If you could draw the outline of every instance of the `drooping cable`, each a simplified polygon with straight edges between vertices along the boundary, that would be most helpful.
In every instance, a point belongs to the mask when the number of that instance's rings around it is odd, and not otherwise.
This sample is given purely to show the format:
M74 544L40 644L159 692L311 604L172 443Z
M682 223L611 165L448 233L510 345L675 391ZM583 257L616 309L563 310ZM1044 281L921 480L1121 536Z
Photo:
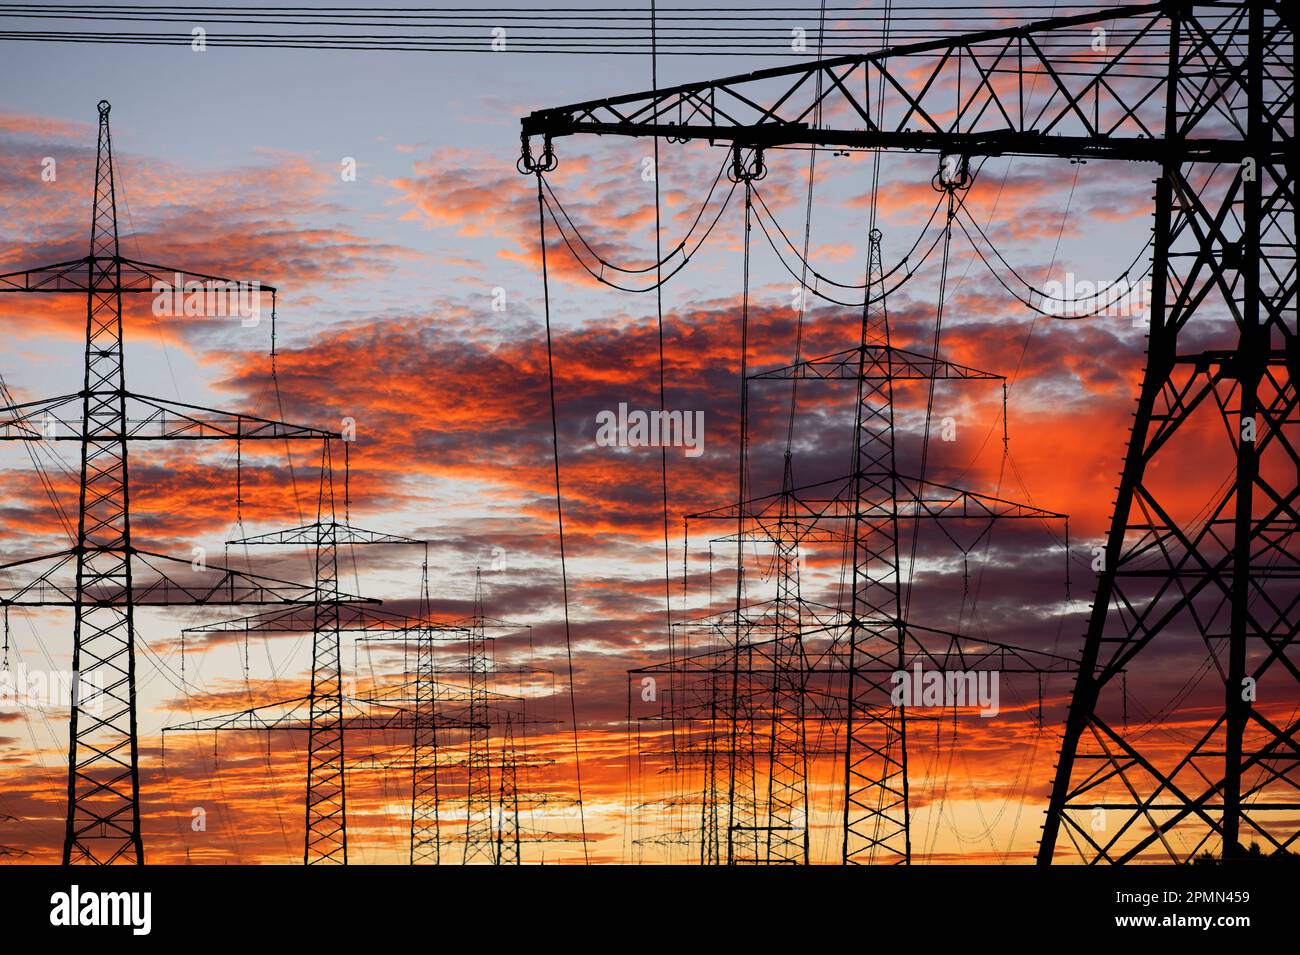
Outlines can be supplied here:
M661 197L659 137L652 137L655 202L655 286L657 327L659 408L661 421L666 409L663 299ZM676 671L676 653L671 606L672 598L671 556L669 534L669 517L667 444L660 442L665 616L670 673ZM652 95L658 96L658 62L655 0L651 0L650 9ZM674 692L669 725L675 782L678 777L678 729L676 715L676 695ZM695 221L698 223L718 181L716 177ZM724 167L720 167L718 177L720 178Z
M706 231L689 251L683 251L681 261L677 262L668 273L657 279L654 283L640 288L625 286L605 278L602 270L593 269L578 252L551 204L550 199L545 199L545 206L570 252L579 265L600 283L621 291L636 293L643 293L652 291L666 283L685 267L694 255L710 237L729 205L735 190L734 183ZM579 244L586 245L579 234ZM641 271L623 269L624 272Z
M931 360L938 363L940 349L951 240L951 228L956 208L956 189L950 188L947 194L947 220L944 235L944 245L940 268L935 319L931 347ZM919 493L924 493L930 441L930 431L938 376L931 376L928 381L925 417L921 435L921 449L918 473L918 483ZM912 599L921 521L913 521L906 587L903 600L902 615L905 620L909 617Z
M893 285L886 288L880 285L878 294L869 301L861 300L845 301L821 291L816 284L808 285L801 280L800 274L793 269L780 253L760 211L760 207L756 205L754 217L780 263L795 280L801 282L801 287L822 300L845 308L860 309L872 304L878 304L897 291L919 272L942 241L944 231L940 230L918 261L913 262L911 256L928 231L929 223L913 245L912 250L881 276L882 280L904 268L904 273ZM931 221L940 207L936 206Z
M559 210L563 218L575 235L579 242L601 266L601 271L610 270L631 275L659 271L667 261L685 249L703 217L728 166L730 159L724 158L690 226L666 257L661 254L656 254L655 262L639 267L621 266L606 259L587 241L549 182L544 180L544 184L548 197L548 204ZM657 159L658 137L654 137L654 145ZM652 76L652 83L657 81ZM657 243L657 253L660 247Z
M742 636L742 619L744 606L744 503L747 498L747 456L748 390L747 367L751 241L752 181L744 178L743 256L739 374L740 386L738 428L738 491L736 559L735 634L732 658L730 722L731 728L728 762L728 808L727 863L734 862L735 807L737 772L737 757L740 751L739 731L741 654L745 640Z
M562 588L565 642L569 688L569 699L579 816L583 847L584 863L590 864L585 818L577 710L576 701L567 576L567 563L565 546L555 386L552 327L551 327L545 220L545 201L543 189L543 172L536 169L539 223L539 237L543 284L543 297L548 376L548 390L552 431L555 495Z
M1013 288L991 262L959 217L957 222L980 260L1003 289L1016 300L1039 315L1057 320L1071 321L1099 316L1121 304L1136 291L1151 272L1151 263L1131 282L1129 277L1139 261L1145 256L1152 242L1149 238L1132 261L1115 280L1107 283L1100 283L1092 294L1076 298L1054 296L1033 286L1012 267L967 210L965 215L997 259L1027 290L1022 293ZM1077 307L1080 302L1092 302L1107 295L1111 296L1086 310ZM1040 306L1032 301L1036 297L1044 304Z
M821 283L848 290L863 290L867 286L863 283L851 283L839 282L823 274L813 267L808 255L807 248L802 255L789 237L788 233L782 228L779 221L765 201L760 190L755 189L755 195L758 205L757 211L765 213L773 228L782 239L784 243L799 261L803 272L810 273ZM943 197L940 196L920 232L907 253L900 261L882 273L882 279L890 278L895 272L905 267L923 240L943 204ZM780 256L780 251L773 245L774 251ZM791 268L786 264L787 271Z

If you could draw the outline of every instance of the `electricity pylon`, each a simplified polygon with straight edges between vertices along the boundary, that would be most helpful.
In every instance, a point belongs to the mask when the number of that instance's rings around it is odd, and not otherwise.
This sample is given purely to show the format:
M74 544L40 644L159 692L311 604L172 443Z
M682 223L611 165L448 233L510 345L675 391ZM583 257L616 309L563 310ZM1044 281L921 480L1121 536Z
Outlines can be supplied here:
M127 388L123 350L123 294L153 294L156 282L169 289L178 274L225 289L251 287L248 283L128 259L120 254L108 102L98 103L98 139L89 253L83 258L0 275L0 293L85 294L87 303L83 384L77 393L0 408L0 440L70 440L80 444L79 501L75 541L69 550L1 565L0 572L36 572L36 576L6 592L4 605L69 606L74 612L72 665L80 690L70 713L66 827L62 858L64 863L144 862L140 820L135 641L135 608L195 604L309 603L316 598L312 588L210 565L187 581L177 574L191 562L141 550L132 540L128 443L141 440L330 440L336 433L131 393ZM76 569L74 582L59 580L70 564ZM273 288L252 283L251 288L274 295Z
M481 571L476 568L472 619L470 623L467 668L469 704L466 764L467 773L465 841L462 862L468 864L481 857L484 861L495 861L499 853L493 834L493 800L490 743L491 729L488 723L487 700L489 666L483 609Z
M436 745L423 752L417 739L409 754L386 760L370 757L363 762L381 769L411 771L416 788L412 801L411 864L440 864L444 848L460 843L454 862L480 861L496 865L522 864L520 843L548 841L557 834L523 829L521 811L555 802L548 796L533 791L520 779L522 769L552 764L552 760L534 757L516 740L515 727L550 724L554 721L527 716L527 696L503 692L494 685L502 676L551 677L551 672L527 667L499 667L485 648L497 639L486 635L487 629L520 629L517 625L482 615L480 595L471 618L449 622L466 640L467 656L450 668L439 663L431 653L426 661L417 646L417 680L377 685L372 692L358 694L358 701L406 708L414 704L417 735L425 724L419 713L432 713ZM469 816L475 802L470 751L472 737L479 737L496 770L487 799L486 827ZM458 836L448 837L440 832L441 820L463 811L466 819ZM361 638L359 642L384 644L396 639L407 641L409 634L374 631ZM496 753L492 752L492 734L501 729ZM421 680L418 672L432 673L436 680ZM472 710L478 723L472 725L469 716ZM448 740L453 733L465 742Z
M415 724L412 752L412 789L409 864L438 864L441 860L441 846L439 808L437 707L435 651L432 631L422 627L417 633L414 708ZM427 600L427 573L424 592Z
M392 695L345 696L339 679L336 701L329 641L345 632L416 637L418 661L431 661L435 639L464 639L467 630L359 604L342 605L332 629L323 633L314 629L320 622L317 614L277 612L217 622L188 629L186 633L313 633L313 640L325 646L309 695L166 727L166 732L253 731L295 731L308 733L308 764L304 864L346 864L346 773L344 741L348 733L410 729L418 760L414 766L410 856L412 864L440 861L437 761L439 733L466 728L462 721L439 711L437 703L442 693L434 667L420 662L409 692L414 699ZM387 541L371 540L367 543L410 543L405 540ZM426 746L431 754L427 760L421 756ZM359 531L349 526L344 533Z
M518 778L518 756L515 745L512 715L507 712L503 728L499 769L499 791L497 800L496 845L493 861L498 865L518 865L521 861Z
M985 528L1002 519L1062 520L1064 515L934 483L899 473L895 452L894 391L896 382L935 380L1001 382L1002 376L895 347L891 340L882 274L879 230L869 234L867 281L857 347L752 375L750 379L852 383L855 387L852 466L849 475L808 488L794 487L791 455L786 456L781 492L687 517L736 525L737 533L721 542L767 542L775 547L776 599L748 607L744 625L738 619L729 698L724 700L722 719L732 727L727 773L735 781L737 767L752 770L758 743L749 729L756 719L768 725L766 824L747 826L728 840L730 862L803 863L809 862L807 723L834 713L843 725L843 862L908 863L911 857L906 728L909 711L891 700L892 676L920 659L935 665L941 650L958 650L951 660L967 670L966 646L1014 651L1032 673L1059 671L1063 662L1053 656L923 628L905 617L898 549L901 521L975 522ZM852 594L847 616L821 613L802 597L799 585L800 547L813 542L843 543L850 558ZM747 779L729 786L730 800L750 795ZM842 694L843 704L810 704L814 691L821 696ZM765 853L746 835L751 827L764 835ZM829 646L810 654L809 641L828 642ZM985 660L1001 667L1007 660L994 654ZM702 663L691 659L687 671Z
M810 854L809 805L808 709L806 672L810 661L803 640L804 616L801 612L800 547L799 529L792 519L789 498L784 496L773 540L776 584L773 612L774 619L772 693L767 776L766 859L768 863L808 863ZM794 491L793 457L788 449L783 460L783 492Z
M431 840L417 831L435 823L449 805L463 807L465 817L459 863L519 864L519 806L521 799L532 806L539 802L536 794L521 791L518 779L521 764L536 762L521 754L514 738L514 727L546 722L526 716L525 696L505 694L498 684L502 676L547 676L548 672L528 667L498 667L489 648L496 640L488 631L519 631L527 627L485 615L481 569L476 568L471 616L451 621L449 625L462 628L466 636L465 658L455 667L440 666L432 656L422 664L417 652L417 666L458 685L432 696L429 709L438 715L437 725L465 735L463 746L449 743L445 733L438 747L414 747L410 766L417 792L424 792L423 802L413 800L412 862L439 863L441 844L452 841L438 837L439 857L427 851L416 852L417 842L426 844ZM500 728L500 756L493 754L492 738L495 729ZM362 638L369 643L382 643L394 638L378 635ZM463 748L463 759L454 755ZM404 685L396 690L410 692Z
M318 599L313 603L312 636L313 644L308 726L308 761L306 778L304 864L347 864L346 802L343 691L340 638L343 625L341 616L343 602L338 583L338 548L344 546L386 544L420 545L426 548L425 579L427 583L427 543L419 540L358 527L337 521L330 443L326 442L323 449L316 521L311 524L230 541L229 546L274 545L311 547ZM428 622L400 619L395 629L418 630ZM221 629L248 629L250 621L239 620L220 623ZM172 729L191 729L192 723Z
M553 138L580 133L707 140L755 150L792 145L927 151L957 157L1012 155L1151 163L1155 170L1151 300L1147 359L1038 853L1040 864L1051 863L1065 838L1086 862L1184 860L1201 851L1239 856L1247 833L1275 852L1290 851L1297 841L1297 716L1289 707L1300 681L1294 657L1300 618L1294 591L1300 554L1291 544L1299 518L1300 449L1295 439L1300 361L1296 308L1294 8L1268 0L1162 2L1107 9L672 87L537 111L523 119L521 169L554 168ZM1220 701L1192 739L1123 725L1123 680L1171 670L1161 651L1191 647L1204 651L1204 661L1181 653L1177 679L1200 682L1207 663ZM1187 471L1180 453L1229 472L1203 508L1186 505ZM531 136L543 136L543 167L531 156ZM1095 830L1096 810L1118 816ZM1072 45L1101 55L1066 56ZM1165 701L1152 696L1150 710L1159 713ZM815 116L846 118L815 125Z

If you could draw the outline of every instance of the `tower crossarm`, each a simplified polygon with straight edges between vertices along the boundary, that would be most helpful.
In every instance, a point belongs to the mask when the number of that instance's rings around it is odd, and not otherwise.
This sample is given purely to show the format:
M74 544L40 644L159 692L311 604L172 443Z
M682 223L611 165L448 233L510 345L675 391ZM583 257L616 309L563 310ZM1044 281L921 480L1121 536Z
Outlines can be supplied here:
M339 608L339 631L371 633L413 633L422 631L445 635L449 638L458 636L463 639L466 630L438 624L382 609L377 599L360 602L343 603ZM247 616L210 622L186 628L184 633L241 632L266 633L310 633L314 626L314 614L310 608L304 608L294 605Z
M304 697L252 707L237 712L210 716L163 728L163 733L174 732L190 732L224 730L258 730L305 729L309 726L310 698Z
M930 671L995 669L1003 673L1041 674L1077 671L1077 663L1074 659L1054 652L972 637L944 630L908 624L904 626L903 652L889 661L874 661L855 668L860 672L891 673L898 669L912 666L919 663ZM701 675L735 671L735 648L720 648L628 670L630 676L670 673ZM746 667L740 672L760 673L769 671L772 657L767 651L776 643L774 639L752 641L746 647L755 651L753 659L763 665ZM797 672L810 676L843 672L843 663L831 655L821 664L799 668Z
M137 569L130 588L130 603L134 606L269 604L313 605L322 598L316 587L206 563L197 568L192 561L133 547L129 550ZM7 577L21 570L31 574L21 583L0 586L0 605L58 607L77 607L76 550L70 549L0 564L0 577ZM107 578L92 585L83 584L83 600L103 607L125 605L127 594L122 585ZM344 603L379 604L377 599L342 594L331 597Z
M337 432L263 418L241 412L220 410L163 398L127 393L123 396L126 412L121 433L106 428L96 420L88 430L82 413L86 395L79 392L0 407L0 440L30 440L81 441L91 438L96 441L129 440L284 440L288 439L337 440L342 436Z
M526 161L531 159L528 138L591 134L709 141L759 148L795 145L912 150L967 155L1061 156L1159 162L1172 158L1236 164L1264 148L1280 156L1285 131L1271 128L1251 138L1233 108L1248 83L1245 69L1224 69L1224 82L1205 90L1205 56L1230 64L1234 51L1196 42L1179 45L1178 37L1214 36L1242 10L1239 3L1191 3L1168 1L1054 17L1027 24L891 46L868 53L836 57L538 110L521 119ZM1165 103L1177 97L1198 99L1204 107L1188 114L1174 136L1166 136ZM1275 30L1291 32L1295 13L1278 4Z
M219 714L165 727L163 732L255 731L311 731L311 697L302 697L253 707L230 713ZM426 724L417 720L413 709L370 700L346 698L343 706L353 712L343 715L341 726L343 730L409 730ZM465 721L438 716L436 721L439 728L464 728Z
M866 345L749 375L750 380L845 380L856 381L863 378L902 380L972 380L1005 381L1004 376L942 359L888 346Z
M852 520L862 515L861 504L853 499L850 479L844 478L795 488L790 493L779 492L688 515L687 520L722 520L734 523L741 518L756 521L762 526L744 533L766 539L795 523L828 520ZM885 508L896 505L899 519L1021 519L1062 520L1064 514L919 478L896 475L898 497L895 502L881 502L878 506L883 517Z
M87 293L91 287L91 276L101 270L109 270L116 280L108 284L95 280L95 290L130 294L174 292L184 296L189 282L189 294L243 291L247 294L276 294L276 288L254 280L235 279L186 269L147 263L115 255L91 256L0 274L0 293Z
M315 545L320 543L322 534L328 532L331 543L338 546L364 544L426 544L424 541L393 534L366 529L335 521L319 522L228 541L229 545Z

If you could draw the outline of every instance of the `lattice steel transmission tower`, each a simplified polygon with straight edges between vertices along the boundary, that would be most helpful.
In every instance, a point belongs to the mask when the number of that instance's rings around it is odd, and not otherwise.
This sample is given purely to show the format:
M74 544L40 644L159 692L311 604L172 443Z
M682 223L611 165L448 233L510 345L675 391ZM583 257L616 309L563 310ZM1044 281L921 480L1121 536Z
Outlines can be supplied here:
M448 632L447 627L432 625L427 544L421 577L419 616L421 623L415 627L415 667L412 679L398 689L400 696L394 698L390 692L366 698L365 702L376 704L411 703L414 724L410 766L412 779L409 860L410 865L440 864L442 851L439 741L441 731L451 728L470 729L464 723L446 714L441 705L459 692L456 688L444 687L440 682L435 637ZM392 631L408 638L412 629L396 626ZM466 629L467 640L473 640L472 631Z
M439 815L437 697L435 651L432 631L422 627L417 633L416 650L414 707L415 724L412 751L412 788L409 861L411 865L424 864L438 864L441 860L440 820ZM424 606L420 616L428 617L427 571L423 593Z
M1297 745L1295 643L1300 624L1297 484L1300 480L1297 410L1295 155L1295 7L1271 0L1199 3L1168 0L995 29L538 111L523 119L523 169L535 168L529 137L543 136L545 162L554 164L553 138L580 133L707 140L757 150L789 145L928 151L961 158L1008 155L1148 163L1155 169L1151 303L1147 358L1038 855L1046 865L1067 840L1087 863L1189 858L1203 852L1239 856L1247 833L1274 852L1291 851L1297 839ZM1123 726L1122 671L1131 685L1170 666L1164 652L1180 659L1179 675L1197 683L1200 664L1212 671L1218 702L1188 743L1178 733ZM1224 464L1227 476L1206 502L1186 503L1186 460ZM827 127L811 122L816 115L846 118ZM1110 819L1094 829L1097 809ZM1158 715L1165 700L1147 700Z
M427 647L427 660L417 644L417 672L424 670L450 684L422 704L419 681L415 684L414 706L436 718L436 724L464 734L463 742L452 744L448 739L416 741L410 766L413 778L412 862L440 863L442 846L451 840L435 835L441 817L452 804L464 810L459 863L500 864L504 842L518 843L520 836L502 837L500 826L513 824L517 831L517 813L505 814L498 798L508 787L513 804L518 802L517 780L507 781L493 772L502 772L506 762L496 760L491 747L495 724L505 728L500 711L506 700L493 684L505 671L495 666L488 649L496 639L487 635L489 629L510 629L516 625L484 616L482 572L476 567L471 616L451 622L466 634L465 655L454 668L437 665L432 644ZM518 776L511 721L509 770ZM443 759L447 752L463 751L463 758ZM383 642L386 637L367 637L367 642ZM514 721L508 710L503 719ZM455 779L448 778L454 768Z
M938 670L996 668L1005 673L1051 673L1068 669L1067 662L1054 655L924 627L906 617L900 596L899 537L902 522L973 523L983 537L994 522L1004 520L1064 520L1064 515L902 474L896 466L894 395L896 383L951 381L1001 383L998 375L892 345L882 275L879 230L869 234L867 275L858 347L753 374L751 380L853 384L855 389L851 470L847 476L807 487L794 487L790 455L785 462L781 492L690 516L686 520L734 522L737 532L721 542L764 542L774 546L775 599L745 607L732 660L730 700L724 700L722 720L733 722L727 770L752 765L760 746L736 732L731 713L746 708L768 727L766 825L754 826L764 834L765 853L739 856L732 839L726 859L731 862L809 862L808 771L816 753L807 745L807 723L842 726L843 862L909 862L911 858L906 736L909 709L891 701L892 677L919 661ZM811 543L833 543L845 548L851 593L847 609L817 607L800 593L801 547ZM707 655L675 670L685 675L707 663Z
M316 521L310 524L229 541L228 546L305 546L311 549L318 598L313 604L310 630L313 639L311 682L308 700L308 755L305 812L304 864L347 864L344 697L341 658L341 633L346 626L342 615L345 602L338 585L338 548L382 544L418 545L426 548L425 579L427 585L427 542L338 522L330 444L326 442L323 449ZM434 626L427 621L400 617L386 620L372 609L361 620L345 622L351 628L410 632ZM276 619L253 618L222 622L209 629L266 630L284 622ZM190 729L213 721L205 720L171 729Z
M528 752L526 728L554 722L527 714L529 697L523 684L553 677L552 672L530 666L502 666L491 648L502 638L488 633L517 634L529 627L485 615L481 572L476 569L471 616L451 620L445 625L464 637L464 655L454 652L448 641L427 642L427 654L417 646L416 660L417 680L377 685L371 694L358 696L364 702L415 707L413 712L431 714L433 744L422 748L419 735L409 754L377 763L381 768L411 770L414 783L411 836L412 864L439 864L446 855L457 863L522 864L521 843L549 841L555 834L525 828L521 815L555 800L530 788L522 772L553 762ZM408 650L408 634L375 634L359 638L366 644L385 644L399 638ZM502 684L510 676L520 680L519 692L510 694ZM440 826L458 828L456 836L441 835ZM452 666L440 661L438 649L453 657ZM420 735L423 718L416 718L416 733ZM526 732L522 743L516 735L517 728ZM446 851L459 842L459 851Z
M1295 648L1300 627L1300 491L1300 341L1297 337L1295 6L1254 2L1171 9L1163 139L1167 147L1156 182L1151 323L1147 361L1083 650L1081 672L1067 720L1039 857L1046 864L1067 839L1086 862L1188 861L1205 851L1226 860L1247 854L1246 841L1263 840L1265 852L1295 852L1300 782ZM1158 667L1158 652L1188 646L1203 650L1220 683L1219 705L1171 755L1166 740L1124 722L1122 671ZM1227 460L1225 485L1191 509L1170 469L1187 452L1211 466ZM1099 831L1097 809L1110 817Z
M515 747L514 718L507 712L503 728L499 768L499 789L497 801L496 844L493 862L498 865L519 865L521 860L520 812L518 782L518 754Z
M409 696L377 695L345 696L340 678L337 704L321 690L334 691L332 680L314 679L312 692L305 696L166 727L163 732L292 731L307 733L309 758L305 806L304 864L346 864L346 771L344 742L348 734L409 729L418 756L427 745L435 759L414 765L410 855L412 863L439 862L437 757L439 733L465 728L462 721L438 711L437 700L444 691L432 666L418 666ZM189 628L186 633L241 633L245 634L309 633L327 643L332 635L354 632L377 636L395 634L415 637L418 659L432 659L432 646L437 639L459 640L466 636L466 629L400 614L360 602L341 606L333 629L323 634L313 629L319 623L317 613L278 612L222 621ZM327 649L318 669L329 677L331 656ZM366 543L412 543L403 539L391 541L370 540ZM348 533L360 530L349 526Z
M485 861L494 861L499 852L493 833L493 802L490 742L491 728L488 722L488 671L487 646L483 611L481 570L476 569L473 609L469 633L467 667L469 705L466 763L467 776L465 841L462 862L468 864L480 858Z
M74 612L72 665L80 691L71 710L64 863L143 862L140 815L134 615L137 607L219 603L309 603L315 596L312 588L208 565L200 574L185 574L191 562L142 550L132 539L128 443L143 440L330 440L336 433L131 393L127 388L123 348L123 294L155 294L155 282L169 289L178 274L225 289L250 288L274 296L274 288L128 259L120 254L108 102L98 103L98 138L89 254L82 258L0 275L0 293L82 294L87 300L83 385L77 393L0 408L0 440L70 440L80 444L79 501L75 540L69 550L1 565L0 574L35 573L32 578L3 592L4 605L69 606ZM60 579L70 565L76 571L73 582Z

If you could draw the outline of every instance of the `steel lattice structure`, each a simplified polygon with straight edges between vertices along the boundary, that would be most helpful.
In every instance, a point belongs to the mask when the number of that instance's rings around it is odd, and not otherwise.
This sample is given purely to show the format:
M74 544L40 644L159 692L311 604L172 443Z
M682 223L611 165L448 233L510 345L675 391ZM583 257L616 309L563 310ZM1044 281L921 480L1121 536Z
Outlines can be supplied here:
M906 727L913 715L890 699L892 676L920 658L940 671L1007 664L1007 653L1015 654L1014 672L1060 672L1066 662L1049 654L929 629L906 617L901 597L900 524L926 521L975 523L983 538L997 520L1064 520L1061 514L904 475L896 465L894 410L896 383L911 381L1002 382L1001 376L933 356L927 358L893 347L881 275L880 232L869 235L868 277L857 348L749 376L750 380L843 382L855 384L852 469L847 476L809 487L794 487L791 451L786 451L781 492L689 516L686 520L735 524L735 534L712 542L763 542L774 546L775 599L742 606L745 574L738 572L736 612L695 624L733 630L731 649L633 673L666 672L687 684L678 695L689 695L689 685L722 672L730 685L720 708L706 695L710 723L720 720L727 729L726 863L808 863L809 857L808 745L806 723L833 719L843 726L843 810L841 858L845 863L908 863L911 859ZM848 609L816 606L801 594L798 572L800 547L812 541L845 544L852 590ZM705 807L700 841L707 846L719 839L707 829L718 813ZM766 763L766 802L760 801L759 762ZM706 780L718 770L706 766Z
M132 540L128 444L141 440L330 440L336 433L134 394L126 388L122 319L124 294L153 294L155 281L170 284L177 274L234 287L233 280L128 259L120 254L108 102L98 103L98 139L89 252L84 258L0 275L0 293L85 295L87 303L83 388L75 394L0 408L0 440L70 440L80 444L80 488L76 539L70 550L0 565L0 573L31 573L26 582L7 589L0 600L8 605L72 607L74 614L72 666L81 689L70 716L67 813L63 863L144 862L141 834L136 699L135 608L195 604L309 603L317 599L314 588L218 567L183 576L191 561L142 550ZM60 577L71 566L76 574L71 582ZM274 296L273 287L253 285Z
M320 631L322 608L312 607L309 616L297 608L191 627L186 633L311 633L313 637L313 676L309 695L166 727L163 732L250 731L296 730L308 733L304 844L304 864L347 864L345 740L347 733L386 730L410 730L414 746L410 863L439 862L437 757L439 732L465 728L464 722L439 711L438 701L449 691L440 684L432 664L433 642L466 637L466 628L433 622L425 616L415 618L367 605L343 604L326 611L330 628ZM344 632L415 637L418 663L415 676L401 696L369 694L351 698L344 695L337 641ZM346 537L358 531L365 537L389 537L345 525L338 526ZM395 537L391 540L369 539L367 543L423 543Z
M507 713L504 726L499 771L499 782L495 826L496 840L492 863L499 865L518 865L521 861L521 843L519 813L518 766L519 760L515 745L513 717Z
M465 635L465 657L451 668L437 661L433 641L416 641L416 679L386 690L374 700L414 705L417 733L409 764L401 761L387 765L411 769L413 782L411 864L440 864L444 844L454 841L440 834L440 820L450 806L462 808L465 816L458 859L459 863L520 864L520 802L536 807L548 799L519 787L520 766L540 764L515 742L515 728L550 722L528 716L525 696L505 693L497 684L506 675L520 678L550 676L549 671L525 667L498 666L490 649L498 638L488 631L506 633L526 630L528 626L484 615L482 569L476 568L471 616L447 623ZM361 638L365 643L382 643L397 639L407 641L406 634L397 630L390 636L379 634ZM432 721L427 729L421 728L419 713L428 713ZM493 735L499 729L498 754L493 755ZM463 742L447 739L451 734L464 734ZM528 841L540 840L547 834L533 833ZM438 692L425 691L424 686L441 687Z
M450 843L462 843L455 861L519 865L521 841L545 841L549 833L521 832L520 803L536 808L549 799L521 789L518 779L521 766L543 765L515 744L515 727L547 722L525 716L525 699L500 693L491 683L503 675L544 675L544 670L498 668L488 659L489 629L518 630L518 625L482 615L482 587L476 576L474 614L464 620L436 621L430 612L427 542L328 520L229 543L234 544L307 544L315 556L334 537L340 544L419 544L427 548L421 575L419 615L413 617L368 604L340 602L337 607L294 607L187 628L186 634L239 633L245 634L308 633L313 634L313 682L307 696L169 726L163 732L256 731L295 731L308 733L308 766L304 858L305 864L347 863L346 775L349 769L368 768L412 773L409 864L441 864ZM397 684L384 679L350 696L344 693L337 650L342 633L357 633L359 644L414 643L415 669ZM344 744L347 734L410 730L409 755L383 759L375 753L347 762ZM443 835L448 806L464 807L466 820L459 839ZM451 668L438 661L437 649L464 642L467 655ZM495 780L491 764L493 725L503 726ZM449 756L451 735L464 735L464 757ZM450 793L458 787L452 771L465 777L463 796ZM327 576L321 583L322 605L328 597ZM329 518L327 491L321 515Z
M427 542L338 522L330 444L323 446L316 522L310 524L229 541L227 546L309 546L312 555L317 599L313 602L310 629L313 642L308 728L308 753L305 819L304 864L347 864L345 760L341 637L345 600L338 583L338 550L342 546L389 544L420 545L426 549L421 597L427 617ZM227 620L210 629L252 629L283 628L283 620ZM427 620L400 619L388 622L388 628L411 632L431 627ZM360 622L364 629L384 630L386 624L371 614Z
M468 723L466 814L465 842L462 862L467 864L479 857L493 861L499 854L499 848L493 836L492 779L489 743L491 732L488 723L488 658L483 609L481 572L476 568L473 611L470 623L467 667L469 704Z
M523 118L522 170L554 168L554 138L578 134L709 140L756 151L789 144L930 152L959 157L1006 155L1143 162L1155 168L1153 276L1147 360L1037 857L1045 865L1068 842L1086 863L1189 858L1206 851L1228 858L1241 854L1247 833L1275 852L1293 849L1297 838L1297 722L1287 705L1296 694L1295 642L1300 623L1297 482L1297 376L1295 168L1295 8L1268 0L1199 3L1170 0L1065 17L542 110ZM1222 705L1186 740L1161 748L1120 722L1120 673L1154 668L1152 647L1203 651L1222 688ZM1199 514L1177 502L1177 487L1158 470L1189 445L1200 461L1230 461L1226 483ZM1096 811L1118 815L1119 823L1093 827ZM531 154L534 135L544 139L540 161Z

